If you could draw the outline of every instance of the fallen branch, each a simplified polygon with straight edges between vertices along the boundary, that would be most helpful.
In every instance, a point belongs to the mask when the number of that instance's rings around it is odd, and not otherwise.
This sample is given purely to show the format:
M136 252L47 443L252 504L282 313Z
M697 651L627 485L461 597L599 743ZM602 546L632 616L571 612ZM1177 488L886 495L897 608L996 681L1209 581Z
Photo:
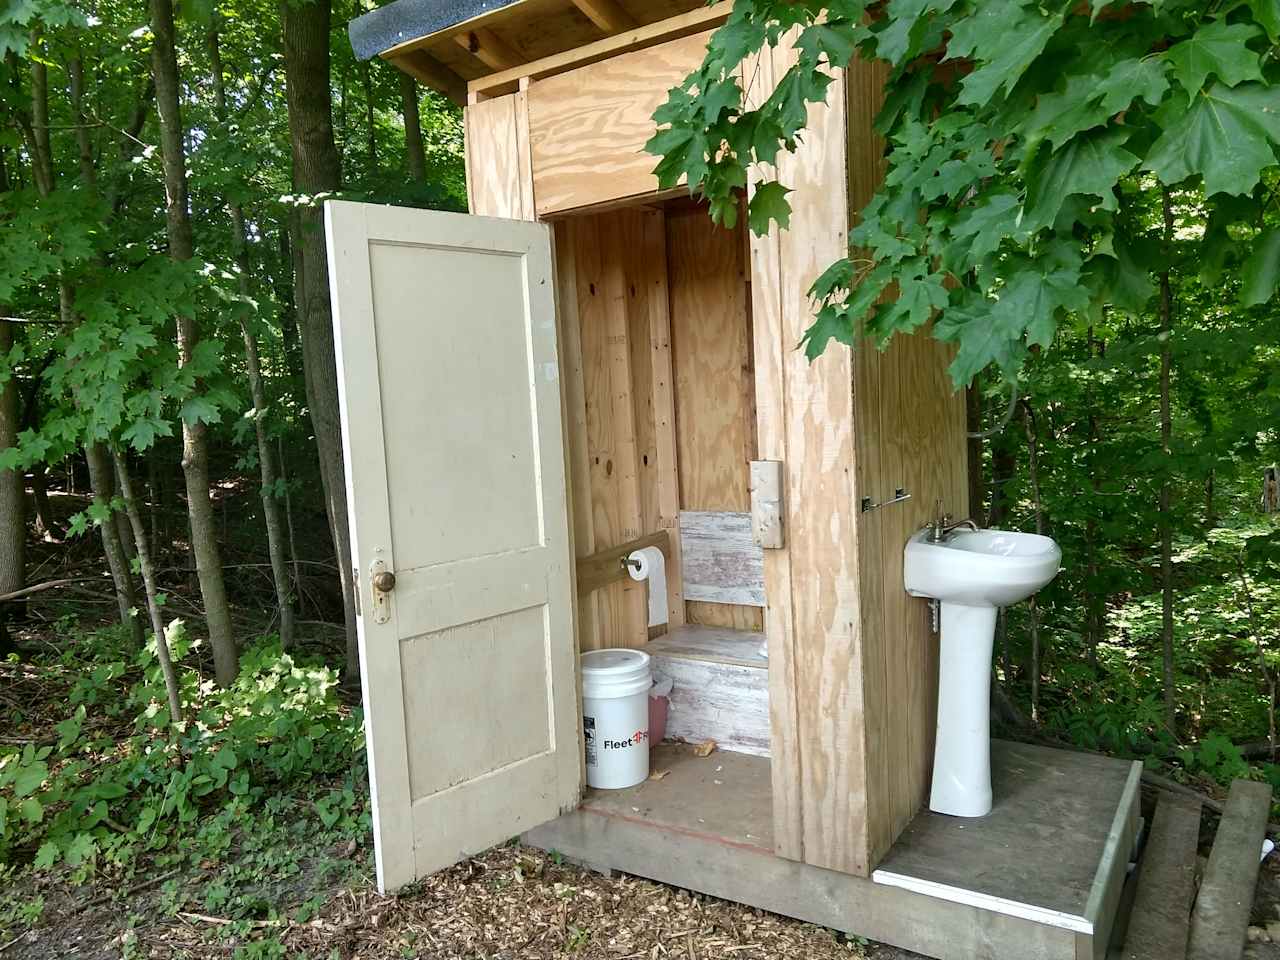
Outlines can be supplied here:
M239 923L245 923L254 928L265 928L285 925L287 921L283 920L237 920L189 912L179 912L178 916L183 918L221 926Z
M181 870L175 869L165 873L151 878L135 885L125 890L123 895L127 897L157 885L179 874ZM91 899L78 908L81 911L109 902L117 893L109 893Z
M94 578L65 578L48 581L5 594L0 594L0 602L15 600L51 589L84 583L99 582Z

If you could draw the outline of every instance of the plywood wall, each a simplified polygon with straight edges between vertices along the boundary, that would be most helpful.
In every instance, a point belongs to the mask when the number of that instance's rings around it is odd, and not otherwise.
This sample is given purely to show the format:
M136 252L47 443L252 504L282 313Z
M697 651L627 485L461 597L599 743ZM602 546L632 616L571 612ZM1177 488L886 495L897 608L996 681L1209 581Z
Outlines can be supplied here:
M924 332L895 338L883 353L865 342L855 350L853 392L856 414L857 494L879 504L894 497L899 488L910 493L912 499L856 514L860 581L868 823L868 854L873 864L882 857L926 801L929 788L936 717L938 645L927 602L907 595L903 586L903 548L907 539L933 515L935 501L942 499L946 510L963 517L967 504L964 393L955 391L946 372L953 351ZM879 65L856 64L848 70L849 178L850 211L852 219L871 197L883 174L882 144L870 131L882 97L886 71Z
M664 218L660 209L634 208L568 218L557 225L557 269L561 290L561 324L576 360L572 373L580 379L580 402L566 384L566 399L570 406L575 514L576 550L580 558L666 528L671 534L668 617L671 623L684 623L684 601L679 589L678 526L679 499ZM583 648L644 645L648 639L646 585L626 579L606 586L585 599L580 642Z
M756 458L755 386L745 239L741 223L733 230L712 224L704 205L673 203L666 207L666 239L677 432L680 505L684 510L745 512L750 509L749 462ZM690 601L686 605L688 622L756 631L763 630L763 611L754 607Z
M827 103L811 106L804 142L796 154L780 154L777 176L793 190L791 228L752 240L752 286L760 456L784 462L786 548L766 551L766 632L769 642L775 846L780 855L842 872L865 875L870 871L863 693L855 514L852 360L848 350L832 349L811 365L795 347L814 316L807 292L819 273L846 251L844 77L838 76L828 91ZM785 43L747 67L751 99L767 94L791 63L795 52ZM754 177L770 177L770 170L756 170Z

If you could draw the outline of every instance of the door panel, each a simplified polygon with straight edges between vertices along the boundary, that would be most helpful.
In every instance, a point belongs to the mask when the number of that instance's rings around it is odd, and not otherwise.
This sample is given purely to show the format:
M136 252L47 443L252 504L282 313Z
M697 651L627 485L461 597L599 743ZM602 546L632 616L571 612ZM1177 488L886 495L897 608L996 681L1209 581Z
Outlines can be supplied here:
M332 201L326 207L352 547L360 597L359 637L380 889L394 889L574 808L581 788L574 630L550 233L540 224ZM374 595L374 568L395 574L391 591Z

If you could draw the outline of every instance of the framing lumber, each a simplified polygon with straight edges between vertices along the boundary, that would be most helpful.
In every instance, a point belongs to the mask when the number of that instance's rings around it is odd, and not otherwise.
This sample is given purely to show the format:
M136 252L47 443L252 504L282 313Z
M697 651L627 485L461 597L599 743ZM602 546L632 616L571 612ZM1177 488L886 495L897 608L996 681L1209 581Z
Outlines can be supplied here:
M573 5L592 21L599 29L610 35L636 26L636 20L615 0L572 0Z
M643 280L648 287L648 347L651 352L651 400L656 462L656 502L658 527L666 531L678 530L680 499L675 407L671 350L671 326L667 263L666 216L657 210L643 214L644 232L642 243L642 257L655 268ZM672 629L687 622L681 575L681 546L678 536L672 536L668 553L673 573L668 573L668 623Z
M800 862L803 858L803 809L795 655L796 643L791 604L792 584L791 549L764 550L765 594L773 601L766 605L763 622L768 643L770 667L768 672L770 710L773 849L777 856ZM787 361L795 343L783 329L781 238L776 224L764 236L747 232L750 256L750 284L759 458L782 462L784 491L791 465L788 461L785 394ZM743 64L746 106L756 109L774 87L773 50L766 49ZM752 187L775 176L775 167L754 165L749 172ZM793 502L784 492L785 526Z
M628 577L622 560L632 552L649 547L658 547L666 557L670 552L670 539L667 531L663 530L597 552L579 559L576 566L579 594L585 594Z
M478 27L474 30L457 34L454 38L457 43L491 69L497 71L508 70L523 62L524 57L499 36L487 27Z
M732 9L732 0L723 1L618 34L601 40L475 79L468 84L471 95L494 96L516 89L521 79L540 80L625 53L705 31L724 23Z
M389 58L394 65L413 76L427 86L443 93L456 104L464 107L467 102L466 80L444 65L428 52L421 49L410 49L399 55Z

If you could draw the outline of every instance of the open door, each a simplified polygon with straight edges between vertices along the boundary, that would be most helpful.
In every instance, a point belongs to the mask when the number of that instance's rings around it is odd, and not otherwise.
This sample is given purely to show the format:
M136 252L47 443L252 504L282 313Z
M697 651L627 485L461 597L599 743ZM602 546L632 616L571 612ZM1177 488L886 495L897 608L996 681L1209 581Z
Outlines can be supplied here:
M330 200L325 206L343 437L379 889L392 890L575 808L580 796L581 774L569 532L557 355L551 233L541 224Z

